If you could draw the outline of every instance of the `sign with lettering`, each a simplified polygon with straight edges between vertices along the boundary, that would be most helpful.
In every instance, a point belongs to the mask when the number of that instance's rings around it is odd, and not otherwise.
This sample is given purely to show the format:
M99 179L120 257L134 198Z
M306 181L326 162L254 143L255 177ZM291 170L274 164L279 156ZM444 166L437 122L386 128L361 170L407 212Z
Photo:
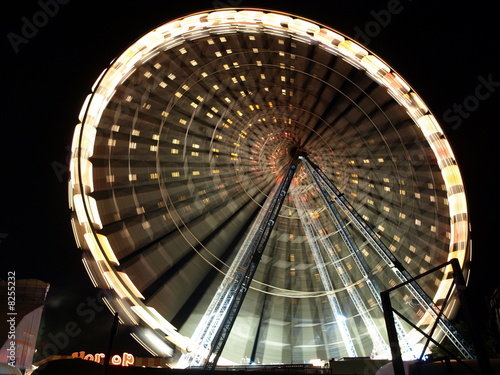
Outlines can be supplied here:
M111 357L110 363L114 365L119 365L127 367L135 364L135 357L131 354L125 352L121 355L116 354ZM101 363L104 361L105 355L104 353L87 354L84 350L79 352L72 353L72 357L96 362Z

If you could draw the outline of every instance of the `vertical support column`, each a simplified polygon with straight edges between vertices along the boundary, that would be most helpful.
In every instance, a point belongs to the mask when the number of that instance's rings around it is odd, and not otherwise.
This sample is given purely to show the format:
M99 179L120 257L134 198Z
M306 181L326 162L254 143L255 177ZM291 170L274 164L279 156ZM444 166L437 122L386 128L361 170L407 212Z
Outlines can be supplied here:
M252 253L250 259L243 265L247 267L242 276L235 285L235 294L228 303L228 307L227 312L222 319L222 323L216 333L211 343L211 347L204 366L205 370L214 370L216 366L242 304L262 256L263 251L267 243L289 188L297 167L298 159L295 158L281 181L277 190L274 195L267 198L271 200L271 205L265 214L263 221L259 224L259 229L251 241L250 246Z
M103 371L104 375L107 375L109 372L109 367L111 360L111 355L115 336L116 336L118 326L119 322L118 312L115 312L112 327L109 338L108 345L104 361Z
M325 290L327 293L327 297L336 320L347 352L349 357L356 357L358 356L345 318L344 318L341 306L337 298L334 286L328 273L326 265L315 237L312 221L305 204L301 199L299 195L295 194L293 196L296 207L308 241L322 282ZM337 265L336 267L342 267L341 265Z
M358 247L350 233L346 224L335 206L333 201L322 184L309 161L306 159L304 164L319 192L323 202L337 230L355 262L379 307L382 311L382 306L380 296L380 290L375 280L370 277L370 271L366 262L362 257ZM382 338L379 331L373 323L369 314L367 313L365 307L357 310L359 311L363 310L364 314L360 314L368 328L374 344L374 350L379 353L388 353L389 349ZM410 353L412 349L407 340L405 331L400 321L395 317L395 323L399 338L404 345L405 352ZM352 298L357 306L363 306L360 298L358 297L360 303L356 304L356 299ZM344 271L342 278L347 278L348 273ZM329 246L331 250L330 254L335 254L333 247ZM351 290L352 296L353 287L347 290ZM350 281L346 285L350 285Z
M177 367L188 367L192 365L201 366L208 370L213 370L216 366L250 285L270 236L296 170L299 159L295 157L266 200L242 245L239 249L235 258L196 329L192 339L199 347L192 352L184 354L179 361Z
M482 374L488 375L493 373L489 358L485 348L484 343L480 335L480 331L477 323L471 313L467 289L465 281L458 259L454 258L450 260L453 271L453 275L463 314L467 324L469 327L471 332L472 340L478 364Z
M313 175L317 184L324 193L328 194L328 201L338 204L344 212L352 221L355 226L370 244L380 257L398 278L402 282L404 283L410 292L428 314L438 321L439 326L447 336L459 350L465 358L471 359L474 358L474 353L465 340L458 333L447 319L438 319L439 315L439 311L432 300L398 260L378 237L373 230L362 218L359 214L352 206L347 199L318 166L305 157L302 157L306 165Z
M381 298L384 316L385 321L389 340L392 357L392 362L394 370L394 375L405 375L405 371L398 339L398 336L394 319L391 301L390 300L390 295L388 291L381 292Z

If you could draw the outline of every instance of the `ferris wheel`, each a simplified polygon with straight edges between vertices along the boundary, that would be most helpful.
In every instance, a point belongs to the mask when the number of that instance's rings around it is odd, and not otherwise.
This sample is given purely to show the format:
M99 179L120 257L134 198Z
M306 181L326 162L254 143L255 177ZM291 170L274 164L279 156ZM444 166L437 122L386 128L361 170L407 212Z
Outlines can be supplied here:
M133 336L156 356L177 356L179 366L215 365L220 357L229 363L304 363L314 358L368 357L390 357L379 293L456 257L464 268L470 255L467 203L458 165L442 129L421 98L386 62L348 37L328 27L297 16L259 9L228 9L196 13L161 25L133 43L105 69L94 85L82 109L74 135L71 160L70 203L75 238L83 253L83 262L95 286L108 291L106 302L122 323L136 327ZM452 284L448 267L429 276L423 282L398 290L392 303L423 331L427 331ZM401 346L408 356L422 341L422 334L403 321L395 319ZM445 315L453 316L456 306L454 299L445 309ZM441 334L454 334L446 324L440 326Z

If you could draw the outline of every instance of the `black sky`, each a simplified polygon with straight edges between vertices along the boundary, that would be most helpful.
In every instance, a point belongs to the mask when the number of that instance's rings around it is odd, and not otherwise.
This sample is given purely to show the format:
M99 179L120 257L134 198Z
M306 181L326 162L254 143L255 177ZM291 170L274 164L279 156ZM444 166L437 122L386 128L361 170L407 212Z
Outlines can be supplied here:
M498 114L500 91L499 45L500 39L498 12L485 0L475 2L399 0L362 2L348 1L254 1L250 0L162 1L135 1L31 0L4 2L2 22L0 149L1 155L0 236L0 279L5 279L8 271L15 271L18 278L38 278L51 284L43 327L42 345L53 343L69 322L75 322L82 331L64 345L61 341L58 353L65 354L78 350L96 352L105 350L108 329L112 320L111 313L91 301L97 295L84 269L70 227L67 193L67 167L72 134L80 108L93 83L109 62L137 38L160 24L195 11L210 9L224 5L282 10L317 21L358 39L400 73L421 96L441 123L455 153L463 175L469 202L473 242L473 258L470 284L479 304L500 284L498 232ZM458 112L457 105L465 105L474 109ZM26 21L39 22L35 29L26 26ZM136 351L138 346L121 340L124 348L131 344Z

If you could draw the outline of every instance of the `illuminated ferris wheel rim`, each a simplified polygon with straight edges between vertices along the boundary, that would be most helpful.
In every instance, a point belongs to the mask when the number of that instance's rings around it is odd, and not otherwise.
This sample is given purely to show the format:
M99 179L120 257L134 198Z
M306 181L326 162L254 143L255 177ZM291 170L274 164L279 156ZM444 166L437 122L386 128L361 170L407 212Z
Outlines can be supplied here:
M448 192L451 233L449 258L458 258L463 265L468 254L461 244L469 242L469 232L467 214L467 204L462 179L451 148L438 122L415 91L388 65L377 56L351 39L330 28L306 19L284 13L257 9L225 9L214 11L200 12L165 23L140 38L115 59L97 80L85 102L79 117L81 124L77 125L73 139L70 190L70 205L75 212L79 223L85 225L86 229L83 236L92 255L99 263L108 287L116 292L121 299L126 298L132 302L131 310L145 323L169 336L171 341L186 349L189 340L178 334L173 326L153 309L142 302L143 297L126 273L117 271L115 267L119 262L105 236L96 232L102 226L95 200L87 194L93 191L91 158L97 129L104 109L117 89L135 70L135 64L146 62L161 50L167 50L179 45L188 31L191 36L200 31L199 37L206 36L202 32L212 28L227 26L225 32L236 33L238 27L248 28L258 33L262 28L297 36L317 44L332 55L339 56L349 64L365 72L374 81L387 88L388 93L403 107L429 143L436 158ZM450 284L443 280L434 299L443 298Z

